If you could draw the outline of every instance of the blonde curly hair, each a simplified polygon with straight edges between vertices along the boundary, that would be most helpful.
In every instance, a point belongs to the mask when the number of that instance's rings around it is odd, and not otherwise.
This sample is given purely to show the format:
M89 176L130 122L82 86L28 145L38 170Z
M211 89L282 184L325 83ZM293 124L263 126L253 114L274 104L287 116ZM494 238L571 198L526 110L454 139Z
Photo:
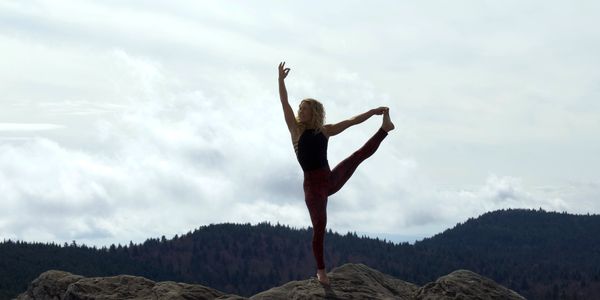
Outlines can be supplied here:
M309 124L301 122L299 116L296 117L296 121L301 132L308 128L315 129L317 133L322 131L325 120L325 112L323 104L317 100L312 98L306 98L301 101L300 105L305 102L309 104L312 112L312 118Z

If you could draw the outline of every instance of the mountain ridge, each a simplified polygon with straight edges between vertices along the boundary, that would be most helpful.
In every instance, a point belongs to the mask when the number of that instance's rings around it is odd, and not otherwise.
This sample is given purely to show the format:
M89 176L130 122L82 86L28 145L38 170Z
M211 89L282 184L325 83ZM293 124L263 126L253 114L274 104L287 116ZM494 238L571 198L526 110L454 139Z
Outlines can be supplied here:
M338 266L347 263L364 263L384 273L421 285L458 269L468 269L490 278L530 299L576 298L600 294L600 215L575 215L537 210L512 209L490 212L463 222L439 234L411 245L407 243L395 244L376 239L362 238L353 233L342 235L329 231L326 236L325 255L329 266ZM262 223L257 225L243 224L220 224L204 226L172 239L152 238L141 244L95 249L80 245L47 245L39 243L5 242L0 244L0 257L6 258L4 268L0 268L0 298L13 297L24 290L29 282L45 270L59 269L87 276L108 276L122 273L146 277L158 281L170 280L201 284L244 296L249 296L273 286L314 275L314 262L310 248L311 230Z

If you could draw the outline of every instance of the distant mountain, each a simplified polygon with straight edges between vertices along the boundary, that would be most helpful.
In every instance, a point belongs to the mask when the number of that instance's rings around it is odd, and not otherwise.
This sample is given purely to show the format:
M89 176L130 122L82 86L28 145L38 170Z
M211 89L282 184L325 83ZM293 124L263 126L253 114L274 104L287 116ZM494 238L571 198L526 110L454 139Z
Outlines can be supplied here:
M487 213L475 219L471 219L431 238L423 240L415 245L417 252L436 251L430 258L437 257L441 270L453 270L459 267L469 269L491 278L519 292L527 298L536 299L600 299L600 215L576 215L538 210L511 209Z
M357 236L354 232L342 235L328 231L326 238L326 260L331 267L349 263L362 263L392 276L421 285L458 269L467 269L488 277L530 299L591 299L600 292L600 215L575 215L534 210L502 210L488 213L460 224L437 235L411 245L407 243L395 244L386 241ZM98 249L75 244L63 245L6 241L0 244L0 298L13 297L27 289L27 284L44 271L58 269L89 277L127 274L146 277L155 281L171 280L205 285L228 293L249 296L290 281L305 279L315 274L313 257L310 250L311 230L264 223L258 225L242 224L219 224L201 227L184 235L171 238L149 239L142 244L119 245Z

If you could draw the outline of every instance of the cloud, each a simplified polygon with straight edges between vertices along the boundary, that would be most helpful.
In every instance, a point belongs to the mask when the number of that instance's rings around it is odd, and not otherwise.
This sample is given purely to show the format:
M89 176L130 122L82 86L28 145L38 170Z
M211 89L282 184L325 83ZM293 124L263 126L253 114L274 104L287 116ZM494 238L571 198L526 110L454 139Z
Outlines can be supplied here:
M328 122L338 122L377 106L390 106L397 128L329 203L329 226L335 230L414 236L431 235L470 217L498 208L521 207L596 213L598 153L598 97L595 35L596 4L489 3L444 5L397 3L366 7L357 3L320 3L320 12L306 11L307 6L273 1L262 6L240 2L233 8L216 3L166 5L156 2L141 7L134 2L102 3L83 1L1 2L0 8L0 42L3 46L3 68L0 72L0 105L0 193L6 197L6 209L0 212L0 235L29 240L81 240L97 244L143 240L148 237L181 233L207 223L277 221L299 227L310 225L302 193L302 173L295 158L277 96L276 64L285 59L292 70L287 82L292 107L305 97L316 97L326 105ZM329 157L332 167L357 149L379 128L380 118L373 118L330 140Z
M0 131L37 131L52 130L64 128L64 126L55 124L33 123L0 123Z
M289 158L280 151L268 152L273 142L273 134L264 124L273 123L260 114L256 117L247 114L255 106L257 93L239 94L254 86L241 87L238 93L226 92L216 98L208 98L201 90L182 90L177 86L177 82L166 77L158 64L150 60L133 57L121 50L112 52L114 63L122 79L122 85L114 87L125 97L116 110L93 115L85 126L88 130L90 143L99 147L67 147L47 138L37 137L21 142L4 143L0 149L2 156L2 192L10 198L11 208L4 211L1 230L4 235L21 239L69 241L78 237L89 242L139 240L154 235L183 232L206 223L278 218L284 218L280 213L273 215L274 211L287 212L292 194L283 185L293 186L289 168L280 168L282 157ZM265 212L249 215L247 207L235 203L251 203L255 201L272 202ZM237 97L249 97L253 100L241 101ZM48 107L70 107L57 104ZM282 141L288 141L284 134Z
M225 82L210 95L199 89L187 89L179 83L180 78L166 76L162 66L153 60L133 56L122 50L111 51L113 68L121 77L113 87L123 96L116 109L93 115L86 127L91 129L91 143L99 147L78 148L67 147L46 138L34 138L25 142L5 143L0 150L2 156L3 194L10 195L11 204L3 217L2 232L8 236L25 239L70 241L76 239L91 243L140 241L150 236L180 233L207 223L272 221L302 227L310 224L302 193L302 175L293 153L289 136L284 127L279 105L261 106L265 99L277 98L257 76L247 72L238 73L232 82ZM358 231L373 235L380 233L413 236L431 235L467 218L495 209L513 207L544 208L550 210L568 210L573 206L558 194L545 199L546 193L531 190L515 177L490 175L481 186L469 189L441 189L433 184L415 157L411 158L403 146L409 132L401 128L389 135L374 156L365 161L343 189L329 200L329 226L340 231ZM333 166L360 146L377 130L380 121L369 120L363 126L349 129L348 134L330 140L330 162ZM337 77L339 86L353 86L356 93L364 92L366 100L379 98L371 85L354 74ZM345 98L332 91L328 105L335 120L344 118L340 111L358 111L366 102L348 103L349 108L342 109ZM310 90L317 85L309 78L304 78L296 88ZM15 219L9 215L29 217ZM397 117L398 126L404 120ZM45 107L64 107L58 104Z
M1 229L4 236L25 238L31 234L37 238L58 238L63 239L82 235L82 231L89 232L98 230L90 230L90 219L107 217L117 208L112 205L113 200L104 183L110 180L87 162L91 160L87 154L72 150L68 151L52 141L42 138L38 138L14 144L3 143L0 148L2 154L0 175L1 179L0 189L6 197L2 217L4 223ZM55 236L55 231L71 236Z

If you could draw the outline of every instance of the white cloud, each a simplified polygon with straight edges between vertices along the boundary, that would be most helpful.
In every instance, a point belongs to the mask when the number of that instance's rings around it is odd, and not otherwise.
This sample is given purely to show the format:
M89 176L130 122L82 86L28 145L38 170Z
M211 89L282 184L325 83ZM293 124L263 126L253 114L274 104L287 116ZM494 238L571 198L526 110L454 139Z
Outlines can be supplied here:
M79 240L96 244L139 241L148 237L181 233L207 223L277 221L299 227L310 225L302 193L302 174L294 156L277 95L276 64L285 59L293 70L287 80L292 107L307 96L323 100L329 122L336 122L381 105L390 106L397 127L340 192L329 199L329 224L335 230L415 236L431 235L464 220L495 208L523 207L586 213L600 211L594 200L600 193L597 176L600 127L596 65L596 4L532 3L388 3L367 7L357 2L320 4L319 11L306 11L308 6L274 1L260 5L241 2L234 6L213 3L166 5L156 2L139 7L135 2L9 1L0 3L0 42L3 46L0 109L0 194L6 195L0 215L0 236L31 240ZM374 118L331 139L329 157L332 167L363 144L379 128L380 118Z
M0 131L38 131L51 130L60 129L64 127L60 125L55 124L33 123L0 123Z

